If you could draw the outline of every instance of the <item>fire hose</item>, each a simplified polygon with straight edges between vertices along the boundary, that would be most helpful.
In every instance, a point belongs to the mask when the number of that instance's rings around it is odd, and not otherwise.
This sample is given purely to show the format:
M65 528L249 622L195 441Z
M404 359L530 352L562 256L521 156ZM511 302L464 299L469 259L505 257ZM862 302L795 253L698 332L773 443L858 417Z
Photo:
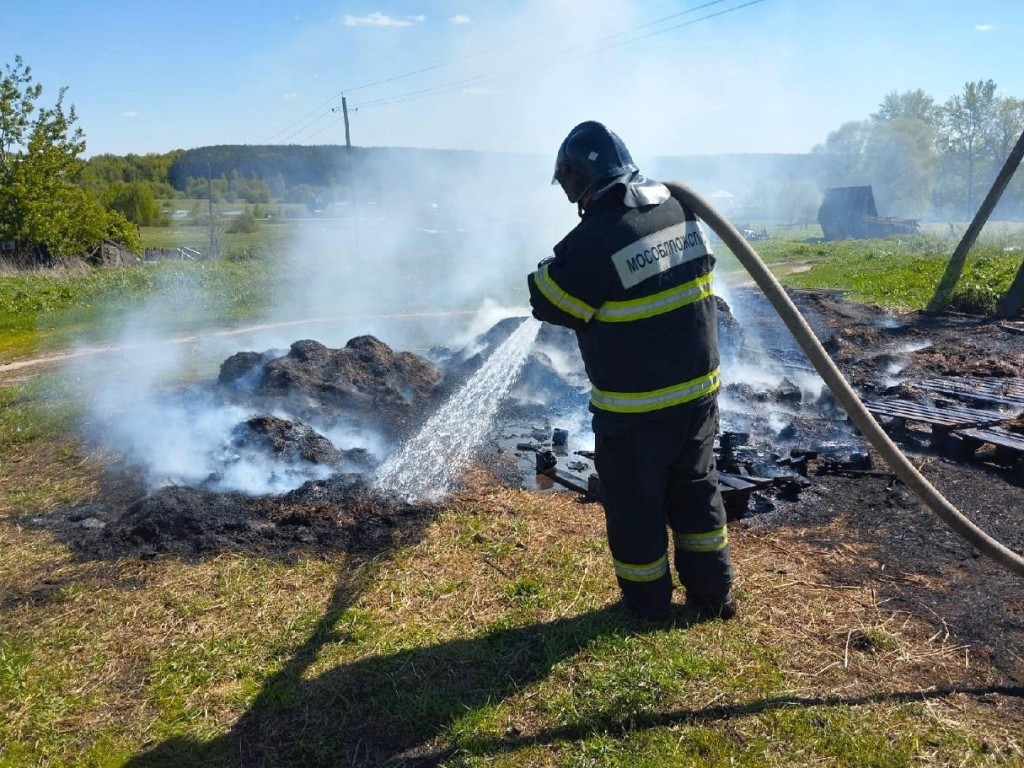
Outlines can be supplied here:
M741 234L705 200L690 188L677 182L665 182L673 195L709 225L741 263L772 305L853 423L902 482L911 489L930 511L981 552L1018 576L1024 577L1024 558L984 532L943 496L917 469L888 436L864 405L821 344L806 321L774 276Z

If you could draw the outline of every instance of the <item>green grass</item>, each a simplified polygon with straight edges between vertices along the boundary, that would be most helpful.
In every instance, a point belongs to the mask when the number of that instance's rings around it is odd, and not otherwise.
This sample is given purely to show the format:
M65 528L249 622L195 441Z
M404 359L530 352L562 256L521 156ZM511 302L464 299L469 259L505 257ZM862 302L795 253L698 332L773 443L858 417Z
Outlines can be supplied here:
M851 291L850 299L905 310L926 308L934 296L947 267L948 256L926 252L904 251L882 245L868 251L829 253L823 263L815 264L809 271L785 275L782 282L792 287L845 289ZM1021 265L1022 257L1019 253L1004 253L991 248L977 248L968 258L947 304L948 309L985 314L994 312L997 301L1006 292Z
M423 540L365 564L335 552L297 552L288 562L249 555L221 555L194 562L124 558L83 562L65 545L25 522L96 494L103 458L89 455L74 435L79 406L57 381L42 377L0 390L0 739L0 766L175 765L229 765L240 748L264 750L252 763L308 765L404 764L399 752L410 749L446 766L792 766L1019 765L1023 755L1015 711L967 696L926 698L927 693L959 681L965 687L1002 679L979 652L968 671L960 648L943 655L931 625L912 617L886 624L869 582L860 590L822 591L819 549L798 530L772 545L739 530L741 615L732 622L694 623L684 615L668 628L636 624L609 607L615 599L599 507L577 504L569 494L539 495L487 487L440 514ZM177 323L234 322L260 313L274 277L264 261L227 261L60 275L26 274L0 280L0 324L6 352L79 333L156 295L189 295L191 312ZM946 263L931 239L823 244L776 241L758 245L772 263L818 261L810 272L786 275L787 283L849 288L865 299L909 307L926 305ZM997 290L1011 278L1022 257L988 245L969 261L961 282ZM155 302L152 310L175 322L175 304Z
M241 253L254 249L267 254L279 253L291 242L297 229L297 223L285 219L267 221L259 220L255 231L250 233L234 233L223 231L218 234L223 252L228 255ZM171 249L183 246L201 248L206 248L210 241L210 234L207 226L176 222L166 227L141 227L144 248L162 248Z
M257 317L267 306L275 278L273 263L258 259L236 261L222 260L202 262L165 262L132 267L88 270L21 273L0 277L0 357L9 359L64 346L78 339L100 339L108 327L121 327L120 320L148 299L158 299L147 303L147 318L172 331L187 331L226 325Z
M142 765L229 765L239 749L260 749L251 762L287 765L379 765L411 748L445 766L518 766L803 765L870 766L1015 764L1013 729L986 718L990 706L961 699L955 708L898 694L947 683L963 663L936 656L930 626L919 631L903 620L827 676L809 677L835 657L834 638L858 627L876 632L862 615L871 591L835 594L811 590L771 609L773 589L823 578L793 570L814 557L796 537L783 550L797 553L780 575L756 561L780 562L777 549L759 555L756 536L736 542L748 573L738 597L749 610L732 622L693 623L683 615L671 626L638 625L609 606L615 598L599 509L562 494L544 496L493 488L442 513L422 541L365 564L336 553L299 554L288 562L249 555L221 555L190 563L169 558L80 561L63 544L15 523L76 498L69 478L77 478L77 499L90 496L89 480L98 470L73 449L52 453L73 423L73 414L55 411L53 390L38 385L0 390L0 461L16 460L0 485L0 590L4 628L0 646L0 765L116 766L145 754ZM912 655L918 646L928 655L931 680L913 663L905 674L890 660ZM18 496L26 487L51 488L50 496Z
M930 235L884 240L849 240L833 242L801 242L777 238L752 244L762 260L776 271L781 282L789 287L840 289L849 290L851 299L901 310L923 309L929 305L945 273L955 242ZM995 244L981 244L972 249L946 307L953 310L983 314L992 314L998 300L1008 289L1024 258L1019 246L1003 244L1021 240L1020 235L1009 235ZM742 269L733 255L725 250L720 262L724 271L734 272ZM786 267L796 263L808 268L804 271L792 272Z

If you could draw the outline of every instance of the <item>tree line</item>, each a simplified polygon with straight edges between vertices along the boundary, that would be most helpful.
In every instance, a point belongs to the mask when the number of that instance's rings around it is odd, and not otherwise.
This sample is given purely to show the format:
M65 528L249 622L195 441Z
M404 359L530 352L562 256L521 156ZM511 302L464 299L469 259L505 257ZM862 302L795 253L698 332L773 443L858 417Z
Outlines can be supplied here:
M142 155L103 154L84 160L85 138L74 108L65 104L66 88L61 88L52 106L41 105L42 85L34 82L30 69L18 55L0 75L0 247L59 257L88 252L108 237L138 252L142 246L138 227L168 223L161 201L177 198L205 198L217 202L260 204L275 202L302 203L314 208L352 195L356 183L363 198L396 200L439 191L441 196L460 195L472 202L474 191L463 189L466 179L498 179L510 186L533 171L519 156L469 151L327 146L267 146L225 145ZM969 218L1024 128L1024 100L1001 95L992 79L967 82L962 91L940 103L921 90L887 93L874 115L840 126L807 155L783 156L747 195L772 202L765 210L790 221L812 221L824 188L871 184L881 213L896 216ZM1012 181L995 215L1024 218L1024 173ZM700 163L694 159L685 166L691 171Z
M940 103L920 89L886 94L877 112L862 121L848 122L829 134L824 143L812 149L820 161L820 176L825 187L873 184L877 197L894 216L971 218L1024 129L1024 100L1000 95L993 79L967 82L961 91ZM1018 173L1005 193L996 214L1017 218L1024 216L1024 175Z

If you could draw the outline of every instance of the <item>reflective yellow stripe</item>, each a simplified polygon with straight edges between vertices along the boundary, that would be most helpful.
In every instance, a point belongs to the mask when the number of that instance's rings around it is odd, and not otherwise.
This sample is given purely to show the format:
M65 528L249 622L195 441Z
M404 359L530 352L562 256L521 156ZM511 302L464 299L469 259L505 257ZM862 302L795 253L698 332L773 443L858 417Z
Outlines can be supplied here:
M549 265L545 265L534 273L534 279L538 289L554 306L572 316L588 322L595 314L595 309L581 300L565 292L550 276L548 272Z
M607 411L621 413L636 413L653 411L691 401L717 390L720 385L720 370L716 369L710 373L693 380L669 387L653 391L632 393L603 391L596 388L592 389L591 402L594 407Z
M604 322L628 322L656 316L696 302L713 295L712 284L712 272L701 277L666 291L642 298L628 301L613 301L607 302L597 309L595 319Z
M724 548L728 543L727 528L724 526L706 533L674 533L675 547L680 550L696 552L713 552Z
M628 564L614 559L615 574L619 577L629 581L640 582L648 582L656 580L666 574L668 570L667 556L664 555L652 563L641 565Z

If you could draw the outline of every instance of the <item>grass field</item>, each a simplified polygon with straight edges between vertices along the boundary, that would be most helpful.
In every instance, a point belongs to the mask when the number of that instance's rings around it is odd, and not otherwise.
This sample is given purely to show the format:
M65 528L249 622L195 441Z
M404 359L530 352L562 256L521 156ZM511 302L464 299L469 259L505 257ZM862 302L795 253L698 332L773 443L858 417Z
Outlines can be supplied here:
M72 440L53 442L41 432L3 455L17 470L0 484L0 530L6 549L0 569L5 629L0 645L0 693L7 705L0 723L0 765L286 765L609 766L714 765L789 766L1017 765L1024 757L1019 731L1000 722L998 711L969 699L971 691L997 690L983 665L969 665L963 647L936 639L927 617L894 613L878 602L870 586L828 585L815 566L847 555L789 527L769 534L734 531L741 576L738 597L749 610L734 622L695 623L684 616L667 628L639 625L616 612L598 507L578 504L570 493L539 497L485 485L453 501L421 539L370 563L299 550L287 561L223 553L192 563L170 558L78 562L63 546L16 524L28 498L33 514L92 492L98 467L83 463ZM247 743L260 743L262 753L243 756Z
M854 300L902 310L922 309L930 305L942 281L956 241L928 235L918 237L870 241L813 242L776 239L753 243L755 249L767 265L777 270L780 281L790 287L841 289L849 290ZM952 310L986 314L993 313L998 299L1006 292L1024 260L1024 233L1015 233L980 243L972 249L945 306ZM742 268L727 250L721 260L723 269L734 272ZM788 265L801 264L802 271L789 271Z
M741 616L732 622L699 622L683 614L670 628L639 625L616 612L600 510L567 494L540 495L501 488L480 477L475 490L456 497L417 540L398 542L388 554L368 561L297 546L288 558L272 559L245 552L220 552L190 562L174 558L85 560L31 521L97 494L107 457L93 454L76 436L81 402L53 373L0 388L0 766L440 765L449 766L850 766L1024 765L1024 738L995 705L1000 674L934 631L935 617L891 610L868 583L830 583L820 568L852 557L841 515L830 530L783 527L766 533L735 527ZM0 278L0 361L55 349L174 283L193 283L197 311L176 319L183 326L230 324L261 315L274 278L265 260L178 262L104 271L8 274ZM929 235L916 241L822 244L778 239L757 245L771 265L813 261L811 270L785 276L788 284L849 288L859 298L904 308L925 307L942 275L946 244ZM969 260L959 293L985 299L1006 289L1022 257L990 243ZM246 744L260 744L261 753L244 754ZM269 244L270 225L256 233Z
M64 269L15 273L0 277L0 362L64 348L74 342L86 341L107 327L121 325L119 318L141 305L144 300L174 289L177 296L187 295L189 299L187 308L148 302L146 311L162 315L152 319L168 330L190 331L210 327L227 326L258 316L266 307L275 276L267 262L258 258L237 261L219 260L201 262L173 261L110 269Z

